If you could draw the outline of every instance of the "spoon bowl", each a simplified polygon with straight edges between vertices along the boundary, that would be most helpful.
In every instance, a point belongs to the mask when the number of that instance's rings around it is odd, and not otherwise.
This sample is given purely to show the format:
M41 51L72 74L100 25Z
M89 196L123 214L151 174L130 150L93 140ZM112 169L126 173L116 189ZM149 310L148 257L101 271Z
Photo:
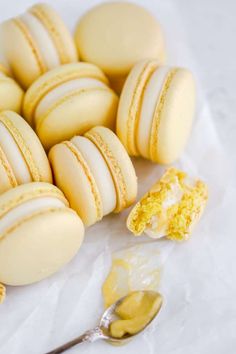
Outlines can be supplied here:
M156 317L159 312L161 308L161 304L157 311L145 325L142 329L132 334L127 333L123 336L121 338L117 338L111 335L110 328L111 323L117 320L122 319L116 313L117 308L126 298L132 294L131 292L114 303L105 310L101 318L99 325L93 329L87 331L82 335L63 345L45 354L58 354L62 353L78 344L86 342L93 342L99 339L105 340L115 345L120 345L124 344L145 330ZM156 296L162 296L158 292L146 290L139 291L140 292Z
M155 319L161 308L161 306L154 316L147 323L141 330L133 334L129 334L127 333L121 338L117 338L112 336L109 329L112 322L121 318L116 314L116 309L127 297L128 296L132 294L133 293L130 293L125 296L121 298L114 303L105 310L101 318L99 326L103 333L106 338L102 338L110 342L120 344L124 344L124 343L129 341L134 337L144 331L151 323ZM146 293L156 295L160 295L160 294L154 291L146 290L142 290L142 293Z

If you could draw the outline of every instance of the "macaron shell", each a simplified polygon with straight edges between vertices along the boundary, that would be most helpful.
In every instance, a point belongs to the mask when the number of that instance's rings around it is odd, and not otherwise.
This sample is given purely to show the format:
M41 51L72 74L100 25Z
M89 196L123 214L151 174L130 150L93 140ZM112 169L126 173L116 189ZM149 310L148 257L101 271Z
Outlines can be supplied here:
M27 10L40 20L49 33L54 43L60 57L61 64L72 62L76 62L78 59L78 57L75 45L72 36L59 15L58 15L56 11L46 4L37 4Z
M7 76L8 76L12 77L10 67L8 62L5 56L3 42L3 37L2 26L2 22L0 25L0 73L2 73Z
M16 225L1 239L0 250L0 279L2 283L9 285L26 285L43 279L54 273L71 260L78 250L83 240L83 224L77 215L70 209L63 209L59 210L50 210L30 216Z
M5 22L2 26L2 34L4 51L11 67L14 75L22 87L26 89L34 81L51 67L47 66L39 45L24 20L24 18L19 16ZM62 20L52 8L44 4L37 4L26 12L33 15L37 21L41 23L45 30L45 35L48 33L51 40L58 53L58 65L71 62L76 62L78 58L75 46L72 38L68 30Z
M116 205L116 192L112 176L106 162L97 147L88 139L82 136L76 136L71 139L71 143L77 148L84 158L93 176L99 192L102 205L102 210L104 216L110 213L115 209Z
M1 194L8 190L17 186L17 181L14 174L12 169L6 157L0 146L0 182L1 180L0 187L0 194Z
M122 76L118 77L114 76L110 76L109 79L111 88L119 95L121 94L122 90L123 87L126 80L127 76Z
M2 161L0 161L0 178L1 182L0 187L0 194L1 194L8 190L17 186L17 181L15 185L14 186L9 177L9 176L2 163Z
M23 107L23 112L24 116L27 120L30 125L34 125L34 113L37 106L44 96L54 88L64 83L75 79L87 77L96 79L108 85L108 80L101 70L96 66L92 64L86 63L72 63L70 64L66 64L54 69L49 71L37 79L30 87L27 91L24 98Z
M159 113L159 122L154 119L152 131L152 135L150 139L150 157L153 161L164 164L169 164L175 161L179 157L185 146L190 133L195 110L196 92L194 79L192 73L186 69L177 69L170 81L168 88L164 94L163 105L161 105Z
M105 84L98 80L90 78L80 78L78 79L71 80L62 84L57 87L52 89L47 95L45 95L39 103L35 111L34 119L37 125L40 121L43 116L55 106L60 102L71 96L75 95L75 92L96 90L101 88L105 90L108 88Z
M99 88L83 90L84 89L77 90L69 94L60 100L42 117L40 119L36 124L36 131L45 149L47 150L54 145L64 140L68 140L75 135L80 135L82 134L91 128L98 125L103 125L113 129L115 128L115 123L118 99L114 92L108 88L104 87L105 88Z
M26 27L21 22L21 27L19 20L9 20L2 24L2 28L4 44L3 44L7 59L12 69L12 71L17 80L24 89L30 86L32 82L46 71L46 67L43 63L42 58L39 52L35 46L34 42L29 32Z
M58 188L52 184L44 182L31 182L33 183L24 184L11 189L5 193L0 196L0 218L2 218L5 213L22 203L38 197L54 197L62 201L66 208L70 206L62 191Z
M0 54L0 73L2 73L7 76L11 76L11 72L9 67L7 67L9 66L5 64L4 60L2 60L1 53ZM2 43L1 34L1 25L0 28L0 40ZM3 52L3 48L0 47L0 51L1 49Z
M116 207L115 212L118 212L127 207L133 203L136 197L137 193L137 179L134 168L130 159L124 147L120 141L117 137L112 131L105 127L100 127L98 126L93 128L84 135L89 139L95 144L102 154L107 163L113 178L117 193L117 203Z
M150 144L155 142L150 141L151 132L158 128L157 125L155 126L156 121L160 121L160 111L164 101L166 95L166 91L176 70L167 66L161 66L156 69L152 74L149 79L145 87L142 98L142 104L139 113L138 121L138 125L136 131L136 144L140 155L148 159L150 158Z
M30 183L32 180L32 176L27 163L25 157L23 153L25 147L25 143L22 137L19 133L11 123L5 116L1 115L0 118L0 145L3 152L6 158L5 161L5 165L9 165L14 174L14 176L18 184ZM27 149L24 154L27 154L28 159L30 160L33 158ZM35 172L35 177L38 178L38 169Z
M138 156L139 152L136 145L136 133L142 101L144 90L151 75L154 71L157 68L158 64L156 60L150 61L145 60L135 65L129 74L124 85L120 98L117 115L116 128L116 132L121 141L124 145L130 156Z
M33 39L36 47L39 52L42 58L44 64L48 71L49 70L60 65L60 59L54 44L49 33L42 23L34 15L27 11L27 12L23 13L19 18L27 28Z
M0 64L0 72L8 76L10 76L10 72L1 62Z
M101 212L99 212L95 197L95 194L91 184L91 180L92 176L88 173L88 169L85 170L83 164L86 163L81 155L79 160L73 152L69 149L71 142L68 146L62 143L56 145L50 150L49 157L52 167L56 184L63 192L69 201L71 206L80 216L86 226L92 225L102 217ZM98 190L96 194L98 196Z
M10 111L5 111L0 114L0 118L10 131L15 139L17 135L19 140L20 138L22 153L25 158L34 181L42 181L52 183L52 176L50 166L45 152L37 136L30 126L24 121L24 119L15 113Z
M128 74L132 67L137 62L146 58L157 58L161 62L164 58L164 41L160 27L155 18L144 8L132 3L124 2L114 2L98 5L84 15L78 23L75 35L75 39L80 56L82 60L94 63L103 69L108 76L119 75L123 76Z
M12 110L20 114L23 98L24 93L20 86L12 79L6 76L7 77L1 77L0 75L0 111L7 110Z

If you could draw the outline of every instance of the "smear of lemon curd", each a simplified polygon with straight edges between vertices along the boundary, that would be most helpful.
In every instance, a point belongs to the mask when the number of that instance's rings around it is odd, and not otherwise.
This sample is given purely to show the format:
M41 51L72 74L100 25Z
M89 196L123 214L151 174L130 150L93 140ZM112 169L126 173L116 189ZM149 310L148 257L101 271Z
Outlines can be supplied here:
M109 307L119 299L124 296L129 292L130 285L129 284L129 274L130 268L131 266L129 262L123 259L114 259L112 263L111 269L103 285L102 290L104 300L104 304L105 308Z
M156 291L159 286L161 271L161 267L157 260L160 258L160 251L146 245L136 245L136 246L116 252L112 258L112 264L109 272L103 284L102 290L105 308L109 307L121 298L126 296L125 300L116 308L116 315L121 318L113 322L110 328L111 335L117 338L120 338L127 333L133 334L138 332L147 325L160 309L162 298ZM145 290L153 291L148 294Z
M136 291L125 297L121 304L117 306L115 312L120 318L120 319L113 321L110 326L110 332L113 337L117 338L121 338L128 334L135 334L142 330L155 316L159 311L162 304L162 297L159 293L151 292L151 293L143 291Z
M137 246L131 250L125 250L119 254L118 258L113 258L111 267L102 287L102 292L104 303L104 307L107 308L118 300L134 290L155 290L159 287L161 270L158 266L150 265L150 261L155 257L159 257L159 254L156 252L146 255L142 253L142 248Z

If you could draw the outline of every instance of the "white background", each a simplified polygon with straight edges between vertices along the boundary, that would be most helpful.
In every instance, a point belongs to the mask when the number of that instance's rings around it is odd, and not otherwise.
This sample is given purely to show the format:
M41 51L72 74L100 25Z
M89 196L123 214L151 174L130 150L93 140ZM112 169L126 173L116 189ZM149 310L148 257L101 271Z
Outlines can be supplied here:
M198 116L187 151L180 162L180 166L194 173L199 174L208 182L210 190L209 205L203 219L190 241L182 245L177 245L166 262L161 287L166 303L156 325L146 335L135 340L126 347L113 348L103 343L97 343L75 349L71 353L102 354L124 353L171 354L234 354L236 350L236 259L235 255L236 245L234 214L236 209L235 200L235 180L232 176L231 166L236 167L236 125L235 112L236 54L235 43L236 23L235 18L236 4L234 0L162 0L157 1L137 1L150 9L162 24L168 41L169 63L191 67L200 84L199 90ZM87 232L86 240L77 258L61 272L39 284L22 288L8 288L7 301L0 307L0 354L41 354L95 324L101 312L101 298L100 287L108 268L107 261L111 250L133 244L133 240L124 228L125 213L117 217L108 217ZM61 13L72 29L77 19L85 10L99 1L58 0L49 2ZM35 1L0 0L0 20L22 12ZM155 179L160 170L145 162L145 171L151 172L149 176L145 175L143 162L136 160L136 166L140 180L140 195ZM220 138L221 146L215 133L214 125Z

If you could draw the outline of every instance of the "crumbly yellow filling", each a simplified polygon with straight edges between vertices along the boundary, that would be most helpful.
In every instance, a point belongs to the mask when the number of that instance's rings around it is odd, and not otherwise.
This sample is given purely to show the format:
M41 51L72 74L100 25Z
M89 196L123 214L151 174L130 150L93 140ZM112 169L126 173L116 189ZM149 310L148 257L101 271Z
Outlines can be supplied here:
M6 290L4 285L0 283L0 304L4 301L6 294Z
M186 190L179 204L173 206L169 208L167 212L169 221L168 226L168 238L175 240L179 240L186 239L189 235L191 233L191 229L193 225L201 215L204 207L207 200L207 189L206 184L200 181L197 181L194 187Z
M159 218L161 218L162 210L162 201L165 199L166 195L166 190L162 190L162 191L154 193L153 195L148 195L147 197L142 200L134 218L132 221L131 227L134 234L139 235L144 231L146 227L149 223L153 215L155 215Z
M164 175L136 205L129 215L127 222L128 228L136 235L142 234L147 228L151 228L158 233L165 228L165 236L174 240L185 240L191 231L191 227L197 220L200 216L207 201L207 189L206 184L198 180L195 182L193 186L186 183L187 174L174 168L169 168ZM182 192L182 197L174 203L168 207L164 206L167 199L174 196L174 185ZM153 227L153 217L155 217L157 221L157 226Z

